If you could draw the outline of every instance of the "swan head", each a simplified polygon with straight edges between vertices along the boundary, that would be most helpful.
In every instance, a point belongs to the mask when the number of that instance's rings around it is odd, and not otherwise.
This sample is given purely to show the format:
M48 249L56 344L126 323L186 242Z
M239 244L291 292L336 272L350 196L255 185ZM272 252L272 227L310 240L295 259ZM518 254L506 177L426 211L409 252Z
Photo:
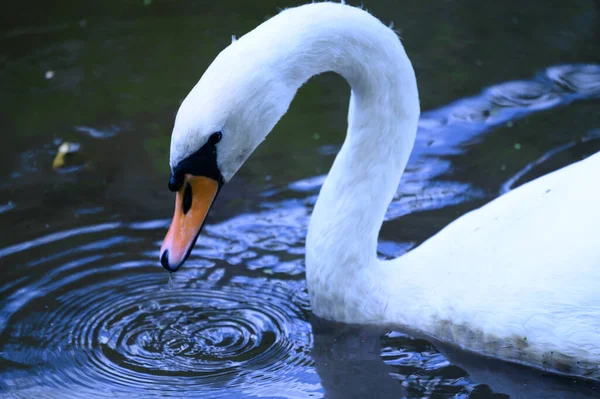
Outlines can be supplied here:
M281 79L277 69L272 67L264 53L255 52L242 37L220 53L182 103L176 117L171 140L169 190L176 192L175 214L160 251L160 262L168 271L175 271L182 265L189 255L201 230L205 219L221 187L229 181L254 150L264 139L287 110L296 90Z

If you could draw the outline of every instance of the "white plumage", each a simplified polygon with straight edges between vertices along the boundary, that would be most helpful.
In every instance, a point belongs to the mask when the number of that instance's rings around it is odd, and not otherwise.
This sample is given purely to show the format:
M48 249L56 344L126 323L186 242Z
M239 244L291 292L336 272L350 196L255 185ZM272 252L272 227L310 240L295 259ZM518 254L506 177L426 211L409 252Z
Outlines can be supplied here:
M460 218L405 256L388 262L376 259L377 238L387 206L395 193L414 143L420 109L416 81L412 66L396 34L367 12L344 4L317 3L286 10L235 41L220 53L182 104L177 116L171 144L171 167L201 147L214 131L223 131L223 139L217 146L217 164L227 182L285 113L298 88L312 76L329 70L341 74L352 87L347 137L322 188L311 219L306 247L306 274L313 312L322 317L344 322L391 325L448 342L479 353L568 374L600 379L600 241L597 231L600 221L600 153L529 183Z

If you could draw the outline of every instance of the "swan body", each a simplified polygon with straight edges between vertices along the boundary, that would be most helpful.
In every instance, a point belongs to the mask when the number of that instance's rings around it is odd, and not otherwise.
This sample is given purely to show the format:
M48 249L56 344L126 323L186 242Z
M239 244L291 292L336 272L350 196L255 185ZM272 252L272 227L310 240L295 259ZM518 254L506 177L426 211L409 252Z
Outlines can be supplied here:
M414 144L420 110L414 70L396 34L367 12L344 4L316 3L286 10L237 40L220 53L179 108L173 132L170 163L174 190L178 190L178 206L185 201L185 189L203 169L222 185L229 180L287 110L298 88L314 75L330 70L343 76L351 87L347 137L321 190L310 222L306 245L306 275L312 310L321 317L342 322L397 326L478 353L567 374L600 380L600 245L597 238L600 153L519 187L486 205L463 216L411 252L390 262L376 258L377 239L386 210L396 190ZM174 250L178 232L189 228L185 221L201 212L200 225L218 190L214 187L206 209L184 212L180 216L184 227L171 228L161 251L161 262L172 271L184 261L195 239L186 238L186 245Z

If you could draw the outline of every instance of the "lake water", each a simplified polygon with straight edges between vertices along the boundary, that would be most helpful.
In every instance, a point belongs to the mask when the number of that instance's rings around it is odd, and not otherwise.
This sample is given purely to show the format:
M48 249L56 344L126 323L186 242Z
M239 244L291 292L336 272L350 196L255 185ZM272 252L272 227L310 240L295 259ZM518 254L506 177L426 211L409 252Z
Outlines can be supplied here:
M342 78L328 73L312 80L301 89L288 114L222 192L189 259L182 270L170 276L158 263L158 249L171 219L174 198L167 188L170 132L177 107L214 57L230 42L232 34L241 35L293 2L268 0L257 4L239 1L205 2L156 0L65 2L54 4L35 0L6 5L0 28L0 138L0 398L102 398L106 397L279 398L594 398L600 396L598 385L466 355L395 331L378 331L326 322L311 315L304 277L304 241L309 215L325 175L344 139L349 90ZM532 179L600 151L600 3L591 0L478 2L474 1L365 1L364 6L385 22L395 22L417 74L423 111L415 149L381 231L379 251L382 257L401 256L459 216ZM58 147L64 140L80 145L59 170L51 168Z

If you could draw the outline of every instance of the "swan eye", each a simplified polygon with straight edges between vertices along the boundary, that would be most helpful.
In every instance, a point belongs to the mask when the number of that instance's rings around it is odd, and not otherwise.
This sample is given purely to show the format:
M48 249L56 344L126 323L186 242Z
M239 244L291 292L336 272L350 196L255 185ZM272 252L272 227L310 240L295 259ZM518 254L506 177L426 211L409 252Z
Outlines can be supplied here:
M192 203L192 188L190 184L191 183L186 183L186 186L184 192L182 203L182 210L184 215L187 214L191 207Z
M210 136L208 141L212 144L216 144L221 141L222 137L222 132L217 132L215 133L214 133Z

